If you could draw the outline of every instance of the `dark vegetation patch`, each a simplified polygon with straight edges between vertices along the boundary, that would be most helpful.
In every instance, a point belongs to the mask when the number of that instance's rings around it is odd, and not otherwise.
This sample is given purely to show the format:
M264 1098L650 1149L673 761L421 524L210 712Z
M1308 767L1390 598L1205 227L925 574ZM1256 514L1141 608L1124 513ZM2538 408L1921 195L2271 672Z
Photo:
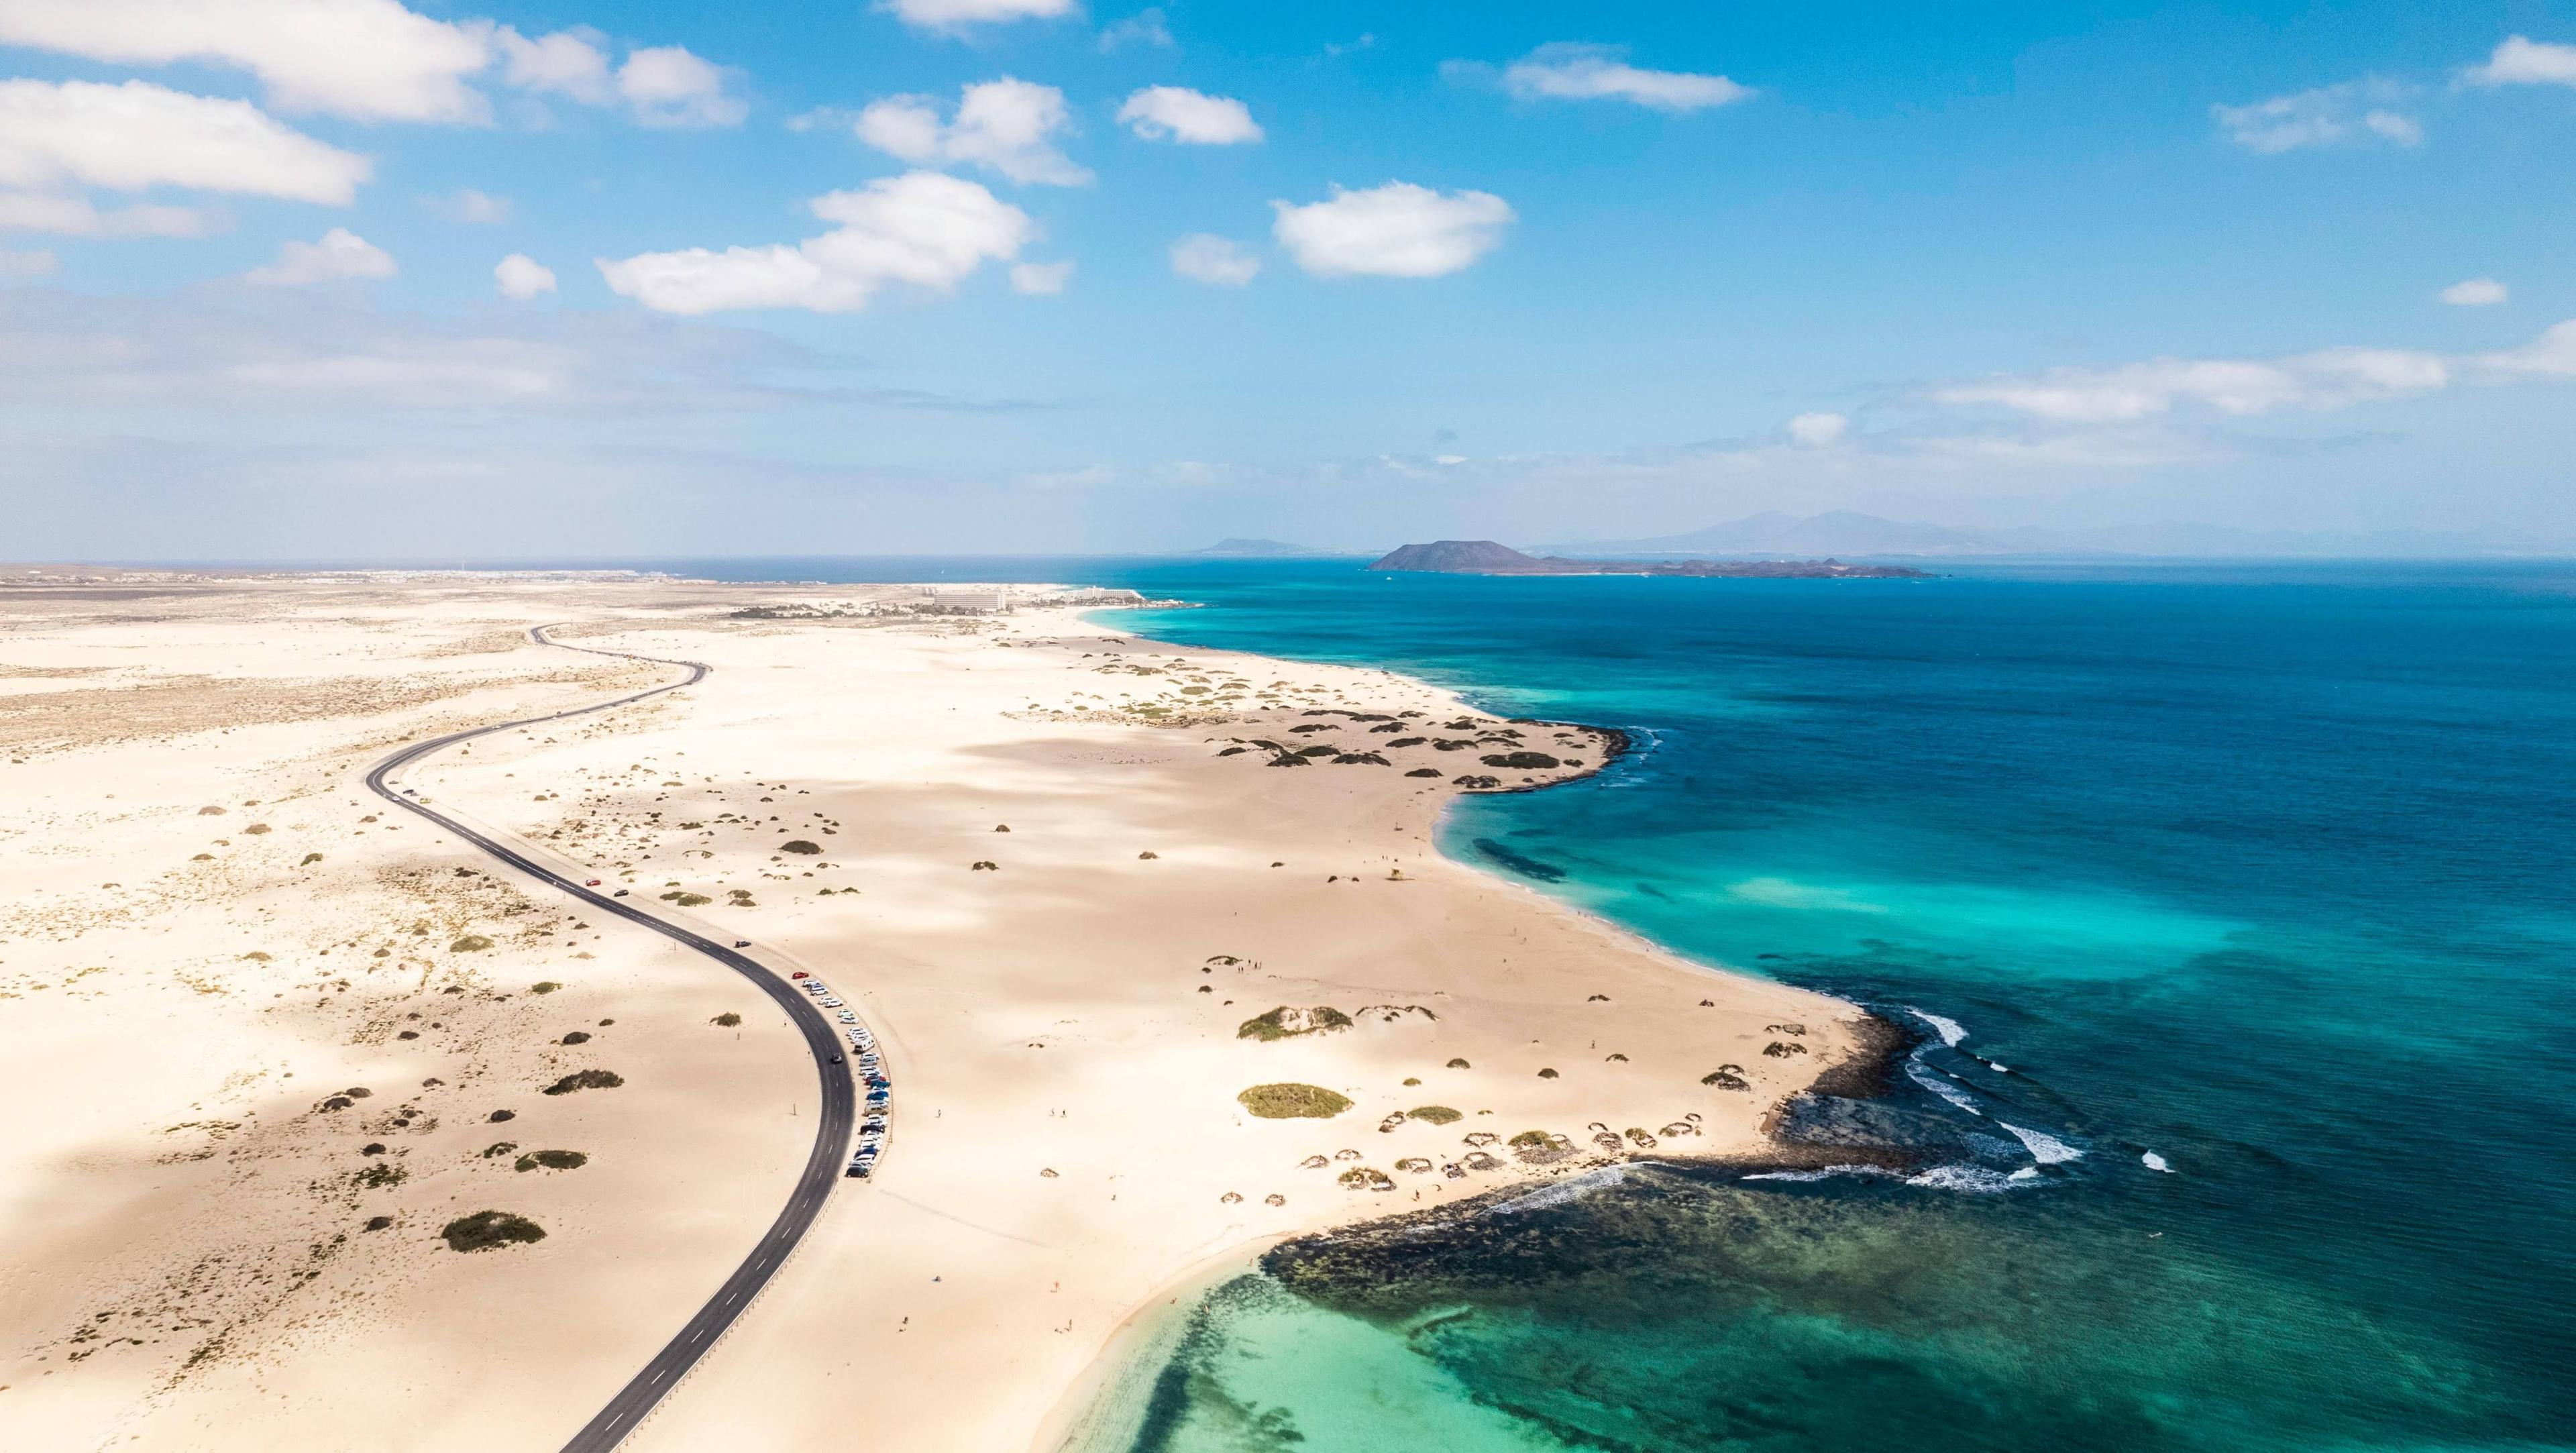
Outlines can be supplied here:
M1454 1108L1440 1105L1418 1106L1407 1112L1410 1119L1425 1121L1436 1126L1453 1123L1463 1118L1462 1112Z
M735 1027L741 1025L742 1017L738 1012L727 1011L713 1017L711 1021L715 1025L723 1027Z
M490 949L493 945L493 940L486 936L469 934L455 939L449 946L450 952L477 952Z
M823 850L820 845L809 840L793 839L781 845L781 851L792 854L812 856L820 854Z
M485 1210L451 1221L440 1232L452 1251L477 1252L517 1243L530 1243L543 1239L547 1233L534 1222L515 1214L492 1210Z
M568 1074L542 1091L545 1095L556 1096L586 1089L613 1088L621 1086L624 1082L621 1076L610 1070L592 1068Z
M565 1150L541 1150L520 1155L513 1166L516 1171L525 1172L541 1168L553 1170L569 1170L578 1168L586 1163L588 1158L585 1153Z

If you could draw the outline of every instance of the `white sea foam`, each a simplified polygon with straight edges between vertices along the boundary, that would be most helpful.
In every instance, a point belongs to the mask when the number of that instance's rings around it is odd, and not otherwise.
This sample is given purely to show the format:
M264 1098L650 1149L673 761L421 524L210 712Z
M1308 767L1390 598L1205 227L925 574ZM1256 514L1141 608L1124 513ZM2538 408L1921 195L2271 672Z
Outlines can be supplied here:
M1492 1206L1487 1215L1510 1214L1568 1203L1592 1192L1620 1184L1627 1176L1627 1167L1610 1166Z
M2150 1169L2161 1173L2172 1173L2170 1165L2164 1157L2154 1151L2146 1151L2141 1156L2142 1163Z
M2010 1188L2014 1178L2000 1171L1971 1164L1958 1163L1937 1166L1908 1178L1905 1183L1913 1186L1973 1193L1997 1193Z
M1945 1046L1955 1047L1965 1039L1968 1033L1958 1021L1911 1006L1907 1006L1907 1011L1930 1026L1940 1037Z
M2036 1167L2025 1167L2014 1171L2006 1178L2011 1181L2019 1182L2037 1178L2040 1173Z
M1919 1085L1937 1095L1955 1107L1973 1115L1982 1115L1972 1097L1935 1073L1909 1058L1906 1065L1907 1075Z
M1870 1165L1855 1164L1831 1166L1817 1169L1772 1171L1749 1174L1740 1178L1744 1181L1815 1182L1845 1176L1883 1176L1893 1174L1884 1168Z
M2082 1151L2045 1132L2027 1129L1998 1119L1996 1123L2019 1139L2038 1164L2045 1165L2062 1163L2081 1158Z

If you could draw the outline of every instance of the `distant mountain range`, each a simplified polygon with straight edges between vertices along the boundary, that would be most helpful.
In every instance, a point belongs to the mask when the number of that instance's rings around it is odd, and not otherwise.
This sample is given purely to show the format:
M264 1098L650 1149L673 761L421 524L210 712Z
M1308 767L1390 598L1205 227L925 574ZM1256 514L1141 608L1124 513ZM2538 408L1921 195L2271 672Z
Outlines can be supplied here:
M1339 553L1274 540L1258 538L1227 538L1214 545L1191 553L1201 557L1265 558L1321 557Z
M1844 510L1798 518L1775 510L1686 533L1638 539L1592 541L1535 547L1541 553L1593 558L1623 556L1718 556L1779 559L1909 556L2086 555L2261 557L2453 558L2492 555L2559 553L2538 543L2477 534L2404 531L2365 534L2252 530L2184 523L2065 530L2031 527L1980 529L1901 522Z

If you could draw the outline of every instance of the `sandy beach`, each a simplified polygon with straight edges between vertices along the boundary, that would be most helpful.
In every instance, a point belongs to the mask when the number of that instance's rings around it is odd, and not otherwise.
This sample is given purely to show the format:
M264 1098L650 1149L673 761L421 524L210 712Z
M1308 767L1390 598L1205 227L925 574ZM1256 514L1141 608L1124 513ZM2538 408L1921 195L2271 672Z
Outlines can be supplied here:
M1178 648L1122 634L1116 618L1015 586L1002 611L920 615L916 587L731 587L623 576L166 576L95 571L9 576L0 602L0 1444L35 1449L557 1448L709 1297L776 1213L812 1143L816 1069L784 1015L730 972L634 926L600 918L362 791L366 768L406 741L620 696L679 674L533 643L537 624L568 644L708 663L707 681L644 703L443 751L402 779L441 810L774 966L823 978L882 1042L895 1099L876 1176L845 1181L785 1271L627 1443L637 1449L825 1447L855 1432L892 1449L1055 1447L1130 1319L1281 1239L1653 1154L1759 1157L1766 1115L1857 1046L1852 1006L1773 982L1711 972L1435 851L1434 822L1459 791L1528 789L1598 768L1615 744L1588 728L1502 721L1393 674ZM485 1209L526 1217L544 1239L459 1253L441 1231Z

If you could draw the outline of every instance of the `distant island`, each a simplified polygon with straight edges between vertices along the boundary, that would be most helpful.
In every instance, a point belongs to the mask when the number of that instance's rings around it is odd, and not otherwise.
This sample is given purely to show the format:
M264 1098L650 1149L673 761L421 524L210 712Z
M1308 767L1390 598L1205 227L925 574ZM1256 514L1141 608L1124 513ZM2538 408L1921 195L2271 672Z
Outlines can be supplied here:
M1834 560L1721 561L1707 560L1661 561L1586 560L1533 556L1492 541L1449 541L1405 545L1364 567L1371 570L1498 575L1638 575L1764 578L1930 578L1929 572L1898 566L1853 565Z

